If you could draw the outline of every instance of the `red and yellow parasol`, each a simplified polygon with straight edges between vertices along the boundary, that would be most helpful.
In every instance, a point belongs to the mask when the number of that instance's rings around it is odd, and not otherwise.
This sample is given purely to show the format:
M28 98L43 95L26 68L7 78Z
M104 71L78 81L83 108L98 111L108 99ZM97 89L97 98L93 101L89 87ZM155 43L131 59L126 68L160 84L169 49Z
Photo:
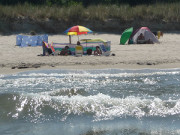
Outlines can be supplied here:
M72 27L71 27L67 29L64 33L70 36L73 35L80 35L85 34L92 33L92 30L89 29L83 26L77 25ZM79 41L79 36L78 39Z
M83 26L78 25L71 27L64 32L68 35L79 35L91 33L93 32L89 29Z

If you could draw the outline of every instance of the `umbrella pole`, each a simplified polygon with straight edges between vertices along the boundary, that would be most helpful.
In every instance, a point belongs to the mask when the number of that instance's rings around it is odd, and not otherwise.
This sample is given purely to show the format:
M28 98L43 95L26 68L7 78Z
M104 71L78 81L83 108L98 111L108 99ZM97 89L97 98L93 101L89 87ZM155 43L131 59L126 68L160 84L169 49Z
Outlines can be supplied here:
M86 41L86 55L87 53L87 39Z
M71 45L71 35L69 35L69 42Z

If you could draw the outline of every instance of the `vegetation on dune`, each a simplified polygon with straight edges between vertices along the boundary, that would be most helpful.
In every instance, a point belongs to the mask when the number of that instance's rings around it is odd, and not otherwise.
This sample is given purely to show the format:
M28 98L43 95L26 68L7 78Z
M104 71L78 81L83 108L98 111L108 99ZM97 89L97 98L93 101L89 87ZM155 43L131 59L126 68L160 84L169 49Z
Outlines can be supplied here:
M156 30L160 29L169 31L170 30L180 30L180 25L179 27L180 19L180 4L179 0L12 0L0 0L0 33L24 32L28 32L29 30L36 29L38 32L55 33L61 32L68 27L76 24L87 25L94 28L99 31L103 31L118 32L125 29L130 26L137 27L143 26L145 25L152 28Z
M132 6L133 6L141 4L148 4L146 5L153 4L159 2L168 3L177 2L180 0L1 0L0 3L0 4L7 5L15 5L18 4L16 3L23 4L27 2L33 4L46 5L50 5L48 6L52 5L67 6L79 4L79 3L86 7L92 5L96 5L101 4L110 5L114 4L118 5L123 4L128 4Z
M64 7L66 6L50 5L52 6L44 5L36 5L25 3L26 4L6 5L0 5L0 18L3 19L15 18L16 19L18 18L22 19L26 18L35 20L39 20L50 19L63 21L67 22L70 20L96 20L105 21L109 19L118 19L124 21L130 21L134 20L139 19L150 21L152 20L158 22L180 22L180 2L175 2L177 3L159 3L147 5L141 5L133 6L133 7L128 4L116 5L91 5L87 7L85 7L81 4L77 4L72 6Z

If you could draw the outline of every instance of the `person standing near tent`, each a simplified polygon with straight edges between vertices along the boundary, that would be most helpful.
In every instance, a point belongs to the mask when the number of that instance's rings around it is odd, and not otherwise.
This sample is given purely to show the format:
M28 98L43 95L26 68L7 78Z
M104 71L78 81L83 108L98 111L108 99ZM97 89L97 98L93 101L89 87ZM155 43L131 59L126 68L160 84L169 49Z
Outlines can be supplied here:
M146 43L144 35L142 33L138 36L137 40L137 44L145 44Z
M161 35L163 38L163 32L161 31L157 31L152 33L158 38L159 40Z

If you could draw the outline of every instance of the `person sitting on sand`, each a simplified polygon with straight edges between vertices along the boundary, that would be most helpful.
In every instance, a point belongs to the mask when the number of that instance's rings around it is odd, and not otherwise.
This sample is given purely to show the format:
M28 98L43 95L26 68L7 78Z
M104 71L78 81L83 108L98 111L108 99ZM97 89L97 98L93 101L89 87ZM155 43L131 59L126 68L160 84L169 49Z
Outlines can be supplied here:
M94 55L100 56L102 53L102 52L99 46L96 46L96 50L94 50Z
M154 44L153 41L151 41L150 39L145 42L148 44Z
M133 41L131 37L128 41L128 44L133 44Z
M92 49L87 49L87 55L92 55Z
M81 41L77 41L77 45L80 46L82 46L80 42Z
M63 56L71 55L71 51L69 50L69 46L64 46L66 47L62 49L60 53L60 55L65 55Z
M144 35L142 33L138 36L137 40L137 44L145 44L146 43Z
M77 40L77 45L81 45L79 40L78 42Z

